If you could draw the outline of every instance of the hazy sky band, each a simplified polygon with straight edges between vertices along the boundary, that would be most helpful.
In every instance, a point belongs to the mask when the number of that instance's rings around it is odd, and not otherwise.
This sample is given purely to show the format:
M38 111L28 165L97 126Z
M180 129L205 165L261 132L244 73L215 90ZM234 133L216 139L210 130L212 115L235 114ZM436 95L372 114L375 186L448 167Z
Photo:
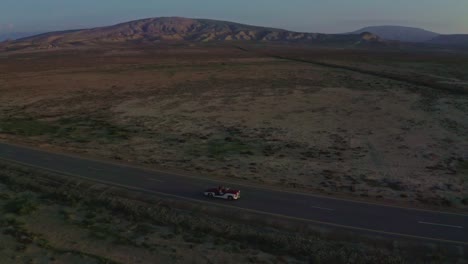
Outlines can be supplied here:
M0 32L21 32L59 30L109 25L130 20L150 17L169 16L177 16L218 19L257 25L283 28L295 31L337 33L352 31L365 26L376 25L398 25L420 27L441 33L468 33L468 0L329 0L325 1L307 0L238 0L234 1L212 0L173 0L169 1L147 0L82 0L78 1L64 0L0 0Z

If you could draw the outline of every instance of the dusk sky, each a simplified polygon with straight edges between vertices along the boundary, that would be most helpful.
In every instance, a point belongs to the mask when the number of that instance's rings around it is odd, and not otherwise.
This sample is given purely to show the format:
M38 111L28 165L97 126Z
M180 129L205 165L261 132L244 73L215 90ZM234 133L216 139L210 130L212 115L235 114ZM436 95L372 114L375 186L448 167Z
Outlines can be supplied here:
M297 31L332 33L341 33L355 30L365 26L378 25L398 25L419 27L442 33L468 33L468 0L329 0L325 1L307 0L238 0L234 1L212 0L174 0L168 1L148 0L17 0L0 0L0 33L11 32L33 32L83 28L108 25L143 18L165 16L179 16L197 18L207 18L232 21L263 26L277 27Z

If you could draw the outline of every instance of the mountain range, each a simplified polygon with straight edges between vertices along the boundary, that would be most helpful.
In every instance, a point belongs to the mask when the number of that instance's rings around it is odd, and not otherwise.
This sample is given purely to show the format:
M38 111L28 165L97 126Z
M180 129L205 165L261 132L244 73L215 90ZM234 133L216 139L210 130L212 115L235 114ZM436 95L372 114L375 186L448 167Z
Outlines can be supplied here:
M367 27L350 33L338 34L307 33L290 31L281 29L255 26L223 21L204 19L196 19L177 17L161 17L144 19L127 22L111 26L85 29L52 32L25 37L0 43L0 49L5 50L38 49L45 49L63 47L91 46L105 44L125 43L152 44L162 42L184 41L189 42L236 41L252 41L298 43L317 45L336 45L349 47L390 46L408 45L404 43L416 43L426 45L464 47L468 47L468 35L443 35L425 30L416 28L396 26L381 26Z
M369 26L371 27L366 27L356 31L355 31L350 34L359 34L365 32L369 32L375 34L384 39L388 40L392 40L406 42L424 42L429 41L439 36L440 34L422 29L418 28L411 27L397 26Z
M106 27L88 29L52 32L24 38L2 44L13 49L28 48L46 48L74 46L132 42L141 43L155 43L163 41L181 41L198 42L221 41L255 41L309 43L363 45L375 45L383 42L379 37L371 33L351 34L328 34L295 32L281 29L253 26L230 22L204 19L195 19L176 17L162 17L145 19L128 22Z
M370 26L347 34L358 34L364 32L368 32L376 35L380 37L384 40L414 43L424 44L430 46L448 47L461 48L468 48L468 34L462 34L446 35L433 32L418 28L411 27L397 26Z
M42 32L10 32L6 33L0 33L0 43L1 41L10 40L14 40L31 36L37 35L41 33Z
M452 35L440 35L433 39L428 42L431 44L444 46L448 46L459 47L468 48L468 34L456 34Z

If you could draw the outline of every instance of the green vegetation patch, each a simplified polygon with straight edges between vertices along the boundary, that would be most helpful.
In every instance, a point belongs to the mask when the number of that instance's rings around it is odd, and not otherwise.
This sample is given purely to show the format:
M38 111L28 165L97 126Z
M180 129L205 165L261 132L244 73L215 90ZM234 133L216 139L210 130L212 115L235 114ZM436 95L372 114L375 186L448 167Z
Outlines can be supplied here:
M466 130L464 126L458 122L454 120L447 118L443 118L445 119L440 120L440 124L445 128L450 131L458 135L465 136L466 136L465 130L466 132Z
M112 124L106 121L94 118L76 117L66 118L61 119L56 122L58 127L57 131L54 136L58 138L70 139L74 141L83 143L95 141L102 143L110 143L121 140L128 139L128 131L122 128Z
M232 155L236 155L252 153L251 147L242 142L238 140L234 140L218 139L209 140L205 146L205 150L206 154L213 156L216 158L222 158L226 156Z
M121 67L119 68L103 69L98 72L108 74L115 74L124 72L129 71L148 71L167 72L170 76L175 74L177 72L208 71L220 71L236 69L247 69L251 66L255 66L265 64L266 63L262 61L257 62L242 63L226 63L222 62L218 63L198 64L151 64L128 66Z
M55 133L57 131L57 127L50 123L31 118L13 118L7 119L0 120L0 133L3 133L24 136L38 136Z
M8 202L4 205L4 211L8 213L13 213L19 215L27 215L31 213L37 209L38 205L38 204L35 198L32 194L27 193L16 197Z
M468 183L468 161L466 160L459 162L457 168L458 173L461 174L463 184L464 183ZM468 204L468 195L466 195L466 204Z
M458 164L460 170L463 171L468 172L468 161L467 160L459 162L459 166Z
M30 117L25 118L12 118L0 120L0 133L29 137L36 136L48 136L52 138L69 140L80 143L94 142L103 143L112 143L121 140L128 139L128 131L107 121L98 118L90 117L79 117L63 118L56 121L44 121Z
M239 139L228 137L224 138L212 138L208 139L204 142L198 139L197 142L184 142L185 146L186 154L194 156L203 156L217 159L221 160L225 158L236 156L254 155L259 147L251 143L243 141Z

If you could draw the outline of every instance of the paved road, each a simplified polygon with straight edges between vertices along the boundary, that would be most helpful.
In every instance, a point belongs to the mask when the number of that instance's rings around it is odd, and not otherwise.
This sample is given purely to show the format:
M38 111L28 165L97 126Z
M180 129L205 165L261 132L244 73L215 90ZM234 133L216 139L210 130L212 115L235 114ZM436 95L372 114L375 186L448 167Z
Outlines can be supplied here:
M468 214L457 214L392 207L303 194L278 191L249 186L229 185L230 187L242 189L242 199L233 202L221 201L216 202L236 207L302 219L318 224L332 225L338 228L349 228L366 232L378 232L390 235L402 235L420 239L433 239L446 242L468 245ZM65 173L137 188L188 198L207 201L200 192L208 187L216 186L220 183L207 179L203 179L155 171L86 159L0 143L0 158Z

